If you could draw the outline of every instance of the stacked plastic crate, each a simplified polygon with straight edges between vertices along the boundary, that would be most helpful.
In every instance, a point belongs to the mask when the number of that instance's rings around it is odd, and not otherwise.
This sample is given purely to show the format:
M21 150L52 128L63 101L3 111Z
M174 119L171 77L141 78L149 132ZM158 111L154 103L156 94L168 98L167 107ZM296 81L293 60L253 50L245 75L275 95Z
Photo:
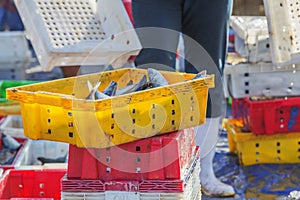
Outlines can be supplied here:
M199 172L200 168L199 153L195 146L193 127L203 123L205 118L208 88L213 86L213 76L192 80L195 75L172 72L161 72L171 85L94 101L85 99L89 94L87 80L101 82L100 91L107 87L112 79L118 83L122 89L131 80L135 83L142 75L147 74L147 70L128 68L64 79L8 89L7 94L9 99L18 100L21 104L25 135L33 139L44 139L70 143L68 166L68 173L62 180L62 199L88 198L105 199L121 198L134 199L158 199L166 198L170 199L195 200L200 198L200 187Z
M0 42L1 46L0 51L0 80L25 80L26 76L26 72L25 71L30 62L31 57L31 53L29 49L28 42L25 37L24 31L5 31L0 33Z
M300 103L300 75L299 71L300 67L297 62L283 62L279 65L274 56L274 38L269 36L270 26L270 19L265 17L235 16L231 18L231 25L235 32L235 49L238 55L237 57L231 59L231 63L227 64L224 74L227 91L227 95L233 97L232 106L233 118L236 120L225 120L225 126L228 131L229 145L230 151L237 153L242 164L247 165L263 163L296 163L300 162L299 148L300 130L299 123L300 117L299 113ZM288 46L280 46L279 48L291 51ZM278 3L278 7L289 5L284 3ZM271 33L276 36L282 34L276 31Z

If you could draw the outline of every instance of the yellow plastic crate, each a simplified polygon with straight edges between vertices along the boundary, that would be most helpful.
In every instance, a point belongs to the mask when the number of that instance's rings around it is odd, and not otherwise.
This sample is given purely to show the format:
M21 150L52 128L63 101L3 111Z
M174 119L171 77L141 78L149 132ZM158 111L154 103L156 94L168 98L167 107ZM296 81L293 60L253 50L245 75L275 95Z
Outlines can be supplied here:
M65 142L76 145L79 147L96 147L103 148L138 140L138 139L191 127L205 123L206 107L209 88L214 87L214 76L210 75L204 78L195 80L191 80L196 74L191 74L161 71L171 85L141 91L100 100L85 100L89 93L87 83L88 79L93 85L100 80L101 82L99 89L101 92L113 80L118 82L118 88L125 87L129 80L135 82L139 81L142 75L147 74L147 70L139 69L120 69L117 70L63 79L7 89L7 98L13 100L20 101L25 135L32 139L41 139Z
M227 130L229 147L230 152L236 153L239 158L240 164L245 165L261 164L266 163L272 164L287 163L300 163L300 154L299 150L300 144L300 133L283 133L272 135L255 135L250 132L241 132L242 122L232 119L223 119L223 127Z

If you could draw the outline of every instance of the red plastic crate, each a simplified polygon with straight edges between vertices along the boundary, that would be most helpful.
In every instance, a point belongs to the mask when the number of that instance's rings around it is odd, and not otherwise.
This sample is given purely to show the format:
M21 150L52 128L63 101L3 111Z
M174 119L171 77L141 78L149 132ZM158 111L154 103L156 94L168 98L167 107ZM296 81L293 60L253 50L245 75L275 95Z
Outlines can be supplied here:
M60 185L61 178L66 174L66 169L53 169L31 170L23 170L11 169L7 170L0 180L0 199L8 199L12 198L19 199L24 199L28 198L33 199L46 199L44 198L60 199L61 186Z
M270 135L278 133L300 132L300 115L299 111L300 105L300 97L293 97L291 98L283 98L271 100L253 101L249 98L244 98L243 117L243 122L246 128L251 131L255 134L265 134Z
M123 3L129 17L132 24L133 24L132 8L132 1L130 0L122 0Z
M101 180L90 180L72 179L68 179L66 175L61 179L62 192L95 192L116 191L139 192L183 192L186 183L189 182L199 181L200 164L199 159L201 158L198 150L193 157L193 162L191 162L189 168L186 169L183 178L179 179L159 180L111 180L107 181Z
M158 179L162 180L169 179L178 179L182 178L182 173L192 160L193 156L196 151L196 148L194 140L194 128L191 128L180 131L144 139L114 147L103 149L99 149L91 148L87 149L83 148L79 148L71 144L69 149L68 172L68 179L87 179L102 180L106 181L111 180L147 180Z

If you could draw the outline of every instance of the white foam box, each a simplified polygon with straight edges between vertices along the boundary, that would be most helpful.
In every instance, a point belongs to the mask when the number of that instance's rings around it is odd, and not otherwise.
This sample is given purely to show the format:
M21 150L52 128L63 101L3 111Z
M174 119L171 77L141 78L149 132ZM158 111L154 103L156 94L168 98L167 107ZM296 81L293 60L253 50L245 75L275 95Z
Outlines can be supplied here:
M230 25L234 32L234 41L235 51L241 56L247 59L249 63L266 62L271 62L271 57L269 35L268 31L267 20L265 16L231 16L230 21Z
M272 61L275 65L295 64L300 62L300 0L264 0L264 6L268 22L268 26L270 35L270 45L271 49Z
M127 13L121 0L97 0L63 0L14 0L25 27L27 36L31 41L37 55L37 57L44 71L51 71L52 67L59 66L88 65L95 65L114 64L114 68L120 66L132 55L137 55L141 49L141 45Z
M271 63L265 63L261 62L253 64L249 63L240 63L231 65L227 63L224 69L224 77L225 93L227 97L241 98L253 96L300 96L300 65L275 66Z

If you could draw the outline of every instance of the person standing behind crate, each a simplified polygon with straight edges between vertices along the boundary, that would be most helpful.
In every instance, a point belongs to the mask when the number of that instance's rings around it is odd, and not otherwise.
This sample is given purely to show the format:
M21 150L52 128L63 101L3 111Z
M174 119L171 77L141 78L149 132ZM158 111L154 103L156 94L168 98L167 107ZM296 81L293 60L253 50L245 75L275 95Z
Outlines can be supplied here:
M215 74L215 88L210 91L210 96L207 107L207 115L206 123L202 126L195 128L196 132L196 144L200 146L200 149L208 152L201 152L201 170L200 177L202 192L207 195L223 197L230 196L234 196L235 192L232 186L220 182L215 176L212 165L215 152L215 146L217 141L220 122L222 115L222 111L225 107L225 100L222 85L222 81L221 76L223 69L227 52L228 29L229 29L228 21L232 10L232 0L132 0L132 9L134 25L135 27L143 48L140 53L135 59L135 63L138 68L147 68L149 67L167 70L171 68L175 69L176 52L180 31L183 35L185 60L185 72L192 73L196 73L204 69L210 74ZM197 49L193 43L201 44L209 58L203 59L200 52L194 50ZM156 40L151 43L160 43L162 49L149 47L149 39ZM151 32L143 30L148 27L156 27L161 28L161 34L156 35L159 30ZM174 30L175 34L164 29L168 29Z
M24 30L24 26L18 13L15 5L13 0L0 0L0 31L6 31L4 30L13 31L20 31Z

